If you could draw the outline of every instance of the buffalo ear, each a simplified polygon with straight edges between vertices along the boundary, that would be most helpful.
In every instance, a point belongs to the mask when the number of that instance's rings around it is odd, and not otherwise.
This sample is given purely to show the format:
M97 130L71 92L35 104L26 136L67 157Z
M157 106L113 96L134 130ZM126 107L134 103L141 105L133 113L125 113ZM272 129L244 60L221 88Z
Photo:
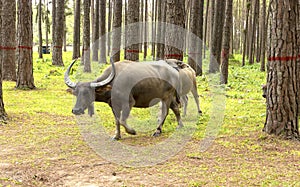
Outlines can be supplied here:
M67 92L74 95L74 90L70 88L66 89Z

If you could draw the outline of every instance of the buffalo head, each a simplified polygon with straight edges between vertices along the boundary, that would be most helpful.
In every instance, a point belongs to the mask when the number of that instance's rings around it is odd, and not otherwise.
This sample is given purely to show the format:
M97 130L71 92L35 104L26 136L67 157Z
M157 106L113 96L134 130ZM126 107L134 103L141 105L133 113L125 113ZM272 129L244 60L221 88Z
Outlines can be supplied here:
M90 116L94 115L94 107L93 103L95 100L95 90L104 90L108 87L111 87L106 84L108 84L112 81L115 75L115 68L113 62L112 65L112 70L109 75L108 77L107 77L103 80L99 82L94 81L90 82L80 82L76 83L72 82L69 76L70 71L76 60L74 60L70 65L66 71L64 77L65 84L69 87L68 91L72 93L72 94L76 96L76 102L74 108L72 109L72 113L76 115L80 115L85 113L83 112L87 109Z

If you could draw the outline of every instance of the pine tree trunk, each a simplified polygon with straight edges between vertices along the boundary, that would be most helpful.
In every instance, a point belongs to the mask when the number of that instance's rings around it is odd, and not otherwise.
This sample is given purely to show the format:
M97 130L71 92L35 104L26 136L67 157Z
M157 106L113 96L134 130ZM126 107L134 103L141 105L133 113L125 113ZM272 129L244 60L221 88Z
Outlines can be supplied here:
M144 33L144 60L146 60L148 47L147 36L148 38L148 0L145 0L145 13L144 11L145 15L145 21L144 28L145 26Z
M245 17L246 15L245 27L243 31L244 35L243 48L242 66L246 65L245 64L245 60L247 51L246 47L247 49L247 42L248 26L249 14L250 8L250 4L249 6L250 0L247 0L246 3L246 13Z
M108 46L107 52L107 56L110 56L111 44L111 32L112 18L112 14L113 10L112 7L112 3L111 1L113 0L108 0L108 22L107 26L108 24L107 28L108 26L107 42L107 48Z
M52 0L52 50L54 51L55 33L57 31L55 30L56 22L56 0Z
M100 3L100 61L98 62L103 63L107 63L106 56L106 36L105 38L106 30L106 0L101 0Z
M139 44L135 42L139 41L139 27L137 22L139 21L139 12L136 10L139 10L139 0L130 0L128 3L128 10L127 14L128 18L128 23L129 25L135 23L137 24L134 27L130 26L127 30L127 42L126 46L127 46L126 50L126 54L125 58L128 60L137 61L139 60Z
M152 22L152 35L151 50L151 54L153 58L154 61L155 57L155 50L156 42L155 44L156 39L156 35L155 22L155 11L156 13L155 4L158 3L154 0L152 0L152 18L151 16Z
M31 89L35 88L33 74L33 67L32 46L33 40L32 17L32 1L28 1L28 2L22 0L18 0L18 47L18 66L17 79L16 88L27 89Z
M93 19L93 23L92 27L93 29L92 34L93 38L92 49L92 60L94 61L98 61L99 52L98 54L99 46L99 36L100 30L99 32L100 26L100 2L99 2L100 0L96 0L95 7L95 8L91 8L91 10L95 9L93 15L91 19ZM91 7L93 6L92 4ZM92 14L92 10L91 12ZM101 0L102 1L104 0Z
M2 76L3 80L14 81L16 81L16 58L15 54L16 50L16 2L14 1L2 1L2 32L2 47L1 45L2 53L2 63L3 69Z
M253 64L254 62L254 52L256 45L255 47L255 42L256 34L255 36L256 31L257 19L257 7L256 9L258 1L256 0L254 0L253 5L253 19L252 19L253 21L251 25L252 25L250 36L249 51L249 64Z
M90 47L90 0L84 0L83 7L84 12L83 29L83 43L84 53L83 57L84 67L84 72L91 72Z
M208 20L209 10L209 4L210 0L207 0L206 5L205 19L204 28L205 30L204 34L203 47L203 58L205 58L206 54L207 39L208 27L208 23L207 25Z
M221 72L221 84L227 84L228 82L228 65L230 46L230 39L231 33L230 35L230 30L232 27L232 6L233 0L227 0L226 3L226 16L224 28L223 45L222 53Z
M203 26L202 28L203 20L203 7L204 1L202 0L192 0L191 8L190 23L190 31L193 33L202 41L202 36ZM188 63L195 71L197 76L198 75L202 75L202 43L200 44L195 40L191 37L189 40L189 44L188 47L189 53Z
M75 0L74 19L74 23L73 40L73 54L72 59L76 59L80 57L80 3L81 5L80 0Z
M2 56L2 50L0 47L0 124L2 124L5 120L6 122L7 116L7 112L6 114L4 104L3 100L2 83L2 63L3 65ZM2 0L0 0L0 8L1 6L0 11L0 31L2 31L2 6L3 8ZM0 32L0 46L4 46L2 44L2 32Z
M225 6L225 1L216 1L215 4L215 13L213 27L213 35L211 45L211 58L209 66L209 72L212 73L218 72L220 67L221 49L222 45L223 29L224 22Z
M39 58L43 58L42 48L43 44L42 39L43 41L42 32L42 0L39 0L38 9L38 28L39 44L39 48L38 50L39 54Z
M122 1L118 0L114 0L113 6L114 4L113 11L113 27L114 31L112 34L112 47L111 54L113 62L121 61L120 60L120 54L121 38L121 34L120 32L116 32L116 29L120 28L122 23Z
M265 71L265 58L266 42L266 36L267 32L265 31L267 31L266 26L267 26L266 19L266 0L262 0L262 8L261 13L262 11L261 19L261 23L260 21L261 27L260 25L261 31L261 44L260 48L261 52L260 51L261 58L260 56L261 64L260 71Z
M298 101L299 90L298 83L299 81L297 65L297 60L299 63L299 48L297 45L297 30L296 26L297 8L297 1L291 1L275 0L270 3L272 3L271 18L272 16L272 25L270 29L270 33L275 33L271 35L270 48L268 55L268 66L267 89L267 116L265 125L263 130L267 133L282 136L288 139L299 139L298 108L299 99Z
M64 13L64 18L63 23L64 21L63 26L64 26L63 29L63 51L66 52L67 50L67 33L66 20L66 16Z
M185 21L184 17L185 13L184 4L185 6L185 1L183 0L167 0L166 3L166 22L169 23L176 25L182 28L185 28ZM165 47L165 59L172 58L180 60L183 60L183 53L184 49L183 49L185 41L185 37L182 33L174 31L167 29L165 32L165 40L171 40L176 41L176 47L167 45Z
M164 59L164 56L162 48L164 48L164 47L163 43L159 42L162 40L162 30L164 25L162 25L163 18L162 11L163 3L165 2L161 1L157 1L157 26L156 43L157 47L156 52L156 60Z
M48 0L46 2L46 8L45 23L45 36L46 48L46 52L48 55L49 41L49 27L50 29L49 21L49 17L48 15L49 11L48 4L49 4Z
M55 21L55 33L53 50L52 57L52 64L55 65L60 66L64 66L62 58L62 49L63 43L64 27L63 23L64 17L64 0L57 0L56 18Z

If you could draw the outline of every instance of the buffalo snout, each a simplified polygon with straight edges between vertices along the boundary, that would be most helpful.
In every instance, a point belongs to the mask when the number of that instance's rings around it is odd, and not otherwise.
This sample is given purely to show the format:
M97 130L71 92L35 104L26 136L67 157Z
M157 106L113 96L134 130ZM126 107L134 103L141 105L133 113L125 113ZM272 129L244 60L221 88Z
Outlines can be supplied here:
M73 114L78 115L84 114L84 110L80 108L73 108L72 111Z

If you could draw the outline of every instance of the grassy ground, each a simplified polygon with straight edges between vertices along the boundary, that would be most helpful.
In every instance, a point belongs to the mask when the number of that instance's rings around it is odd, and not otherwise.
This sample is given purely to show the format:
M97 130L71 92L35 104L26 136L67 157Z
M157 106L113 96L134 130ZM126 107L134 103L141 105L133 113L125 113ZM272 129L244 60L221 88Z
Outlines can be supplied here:
M34 60L34 71L36 90L14 90L15 82L4 82L3 87L5 106L9 119L7 123L0 126L0 186L300 186L300 155L299 142L288 141L275 137L266 135L262 132L265 116L265 101L261 96L261 86L265 81L265 73L259 72L259 65L240 67L239 56L231 61L229 83L226 88L226 106L224 122L216 139L206 152L200 152L200 145L205 135L206 127L210 118L211 94L207 76L198 77L197 81L203 115L196 120L196 130L192 138L181 151L167 161L154 166L136 168L132 167L125 167L108 161L97 155L84 140L75 117L70 113L74 102L74 97L67 92L63 80L63 73L67 67L55 67L51 65L50 56L45 55L45 60ZM147 128L144 132L134 136L126 135L122 128L123 138L121 142L128 145L141 146L158 143L165 139L175 131L174 115L171 115L165 123L163 137L155 138L150 136L156 125ZM113 136L114 128L114 121L109 107L102 103L96 103L96 109L97 115L109 136ZM99 74L103 68L88 75L76 72L72 75L72 79L79 78L88 79ZM147 120L149 116L148 110L133 110L133 115L140 116L140 120ZM70 63L71 53L64 53L66 66ZM137 123L132 125L140 131L146 128ZM193 103L193 99L189 98L189 104ZM93 67L100 67L95 63Z

